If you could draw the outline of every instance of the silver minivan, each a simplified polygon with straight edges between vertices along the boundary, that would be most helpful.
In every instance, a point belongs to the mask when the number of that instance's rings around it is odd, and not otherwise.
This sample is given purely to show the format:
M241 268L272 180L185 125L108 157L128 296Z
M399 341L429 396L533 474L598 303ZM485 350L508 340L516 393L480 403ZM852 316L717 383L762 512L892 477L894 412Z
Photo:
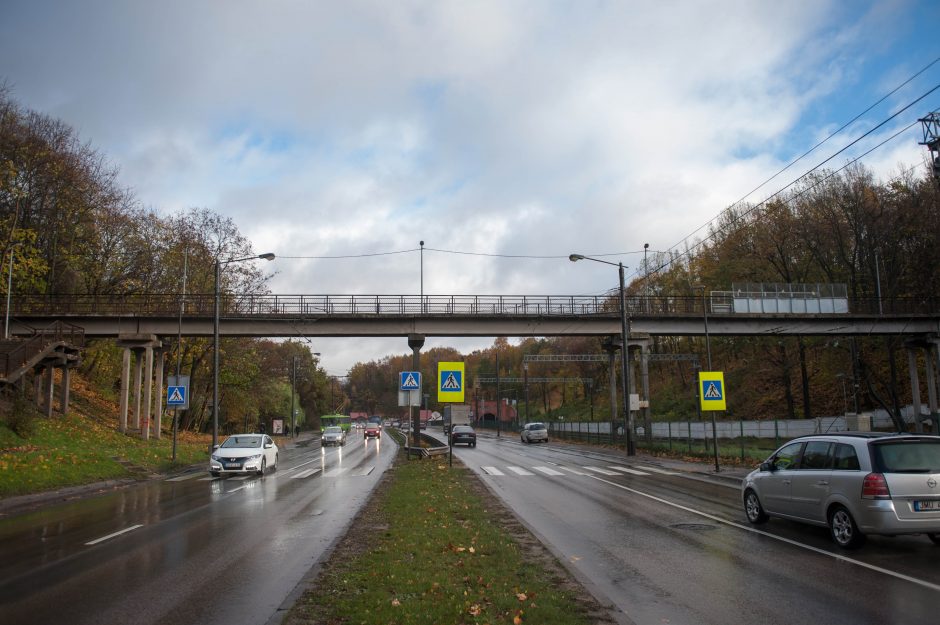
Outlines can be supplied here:
M854 548L863 544L867 534L890 535L925 534L936 544L940 544L940 436L865 432L806 436L784 444L742 482L742 497L747 518L753 524L765 523L771 516L828 527L834 541L842 548Z
M548 431L545 423L533 422L524 425L520 433L520 440L525 443L540 442L548 442Z

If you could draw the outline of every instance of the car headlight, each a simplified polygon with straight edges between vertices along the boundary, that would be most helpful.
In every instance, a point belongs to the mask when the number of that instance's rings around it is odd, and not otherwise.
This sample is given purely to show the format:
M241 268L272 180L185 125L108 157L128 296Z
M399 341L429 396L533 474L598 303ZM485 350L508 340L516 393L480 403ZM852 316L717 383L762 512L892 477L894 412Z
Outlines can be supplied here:
M221 457L215 454L214 453L211 457L211 460L219 462L221 461Z
M262 454L256 454L258 455L253 455L246 458L247 461L252 461L260 459L262 456Z

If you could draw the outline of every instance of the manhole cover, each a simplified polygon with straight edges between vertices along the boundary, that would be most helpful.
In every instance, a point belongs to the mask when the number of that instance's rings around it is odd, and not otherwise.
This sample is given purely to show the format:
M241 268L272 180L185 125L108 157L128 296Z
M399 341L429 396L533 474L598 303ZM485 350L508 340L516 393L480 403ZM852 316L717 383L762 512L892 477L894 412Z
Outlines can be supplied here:
M707 524L697 523L680 523L669 526L676 529L696 531L704 531L717 529L717 526Z

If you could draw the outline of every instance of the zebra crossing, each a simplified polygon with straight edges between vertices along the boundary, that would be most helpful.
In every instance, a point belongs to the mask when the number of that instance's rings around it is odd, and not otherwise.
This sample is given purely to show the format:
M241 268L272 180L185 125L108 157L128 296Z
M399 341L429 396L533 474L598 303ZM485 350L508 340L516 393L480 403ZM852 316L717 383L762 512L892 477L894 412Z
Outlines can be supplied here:
M491 465L484 465L479 468L488 476L501 477L523 477L539 475L551 477L557 477L573 475L587 476L596 475L612 476L625 475L645 476L658 475L683 476L683 473L645 465L631 466L631 467L615 464L599 466L595 465L582 465L574 466L557 464L552 466L535 466L525 467L514 465L497 466Z
M306 479L319 475L324 478L334 478L343 476L350 477L364 477L370 475L375 470L375 465L356 467L334 467L326 470L322 467L306 468L302 465L298 467L279 469L266 475L265 479ZM191 481L210 482L224 479L228 481L242 481L253 478L260 477L253 474L246 474L227 477L215 477L203 472L193 472L165 479L166 482L180 482Z

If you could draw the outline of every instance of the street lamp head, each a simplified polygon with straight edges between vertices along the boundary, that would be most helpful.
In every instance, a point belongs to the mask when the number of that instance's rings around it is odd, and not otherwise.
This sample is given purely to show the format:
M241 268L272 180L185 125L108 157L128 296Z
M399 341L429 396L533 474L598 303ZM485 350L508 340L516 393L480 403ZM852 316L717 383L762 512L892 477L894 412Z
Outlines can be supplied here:
M585 258L585 256L578 254L573 254L569 255L569 260L572 262L576 262Z
M258 255L258 258L270 261L275 259L275 254L273 253L266 253Z

